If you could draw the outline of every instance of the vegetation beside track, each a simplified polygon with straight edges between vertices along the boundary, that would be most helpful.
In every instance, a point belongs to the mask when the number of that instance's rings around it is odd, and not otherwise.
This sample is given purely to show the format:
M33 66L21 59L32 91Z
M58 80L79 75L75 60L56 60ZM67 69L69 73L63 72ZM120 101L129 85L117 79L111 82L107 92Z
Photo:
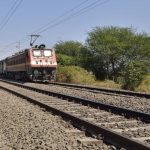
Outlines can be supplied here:
M83 68L89 72L93 72L91 73L96 77L93 79L87 79L87 75L82 75L82 73L75 75L74 69L69 70L74 73L74 78L66 72L67 75L66 79L63 79L63 82L87 84L94 84L101 85L105 87L112 87L112 85L116 88L112 82L109 84L109 80L113 80L115 84L119 83L122 88L128 90L139 90L143 88L147 88L146 92L149 91L149 81L145 81L144 75L150 73L150 36L145 33L137 33L135 29L131 27L123 28L125 27L114 27L112 26L108 27L96 27L88 33L87 40L86 38L85 45L77 41L60 41L56 43L54 47L55 47L56 51L58 64L65 67L74 66L78 66ZM102 80L102 82L97 82L97 80Z
M135 89L135 91L142 92L150 93L150 73L149 75L145 75L143 80L139 86Z
M121 86L113 81L109 80L99 81L94 78L96 77L85 70L85 69L78 66L59 66L57 70L57 76L56 78L57 82L71 83L80 84L92 85L101 87L114 88L120 88Z
M91 84L95 83L95 79L94 75L89 74L86 70L78 66L59 66L57 70L57 76L56 78L57 82L73 83L82 84Z
M111 80L96 80L95 76L86 71L85 69L78 66L59 66L57 70L57 79L56 77L57 82L72 83L79 84L83 84L96 86L100 87L109 88L121 89L121 87L122 85L115 82ZM150 75L145 75L143 80L139 86L134 90L138 92L143 92L150 93Z

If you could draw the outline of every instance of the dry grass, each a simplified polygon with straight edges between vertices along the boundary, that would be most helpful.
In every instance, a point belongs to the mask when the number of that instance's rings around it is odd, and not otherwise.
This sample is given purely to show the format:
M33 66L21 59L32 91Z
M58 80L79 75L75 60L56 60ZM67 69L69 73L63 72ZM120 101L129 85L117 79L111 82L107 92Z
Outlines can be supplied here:
M59 82L69 83L82 84L88 85L101 87L104 88L110 88L121 89L121 85L114 82L110 80L99 81L95 80L95 77L89 73L84 69L80 67L76 66L70 66L60 67L59 65L57 72L57 79L55 79ZM142 92L150 93L150 75L146 75L145 74L144 79L140 85L135 89L135 91Z
M111 88L120 89L121 87L122 86L118 84L111 80L105 80L103 81L96 81L94 84L95 86L107 88Z
M76 66L66 66L64 67L59 67L57 71L57 74L56 81L61 82L69 83L84 84L93 84L95 81L95 77L87 72L86 70L80 67Z
M142 92L150 93L150 75L146 75L145 74L144 79L141 83L136 89L135 91Z
M108 88L120 88L121 86L110 80L98 81L96 81L94 75L92 75L89 73L84 69L80 67L76 66L66 66L64 67L59 67L57 71L57 76L56 80L59 82L72 83L79 84L83 84L88 85L101 87Z

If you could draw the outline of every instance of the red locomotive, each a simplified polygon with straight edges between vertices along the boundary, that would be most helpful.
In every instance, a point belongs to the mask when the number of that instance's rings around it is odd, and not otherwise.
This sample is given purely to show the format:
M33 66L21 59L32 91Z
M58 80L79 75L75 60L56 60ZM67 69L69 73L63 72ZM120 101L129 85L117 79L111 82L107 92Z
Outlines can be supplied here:
M46 46L42 44L42 45L30 48L31 49L26 49L22 51L17 53L10 57L8 57L0 62L0 74L4 74L2 75L4 76L15 79L24 79L24 80L28 79L34 81L56 80L55 79L57 63L56 59L55 50L53 49L48 49L44 47Z

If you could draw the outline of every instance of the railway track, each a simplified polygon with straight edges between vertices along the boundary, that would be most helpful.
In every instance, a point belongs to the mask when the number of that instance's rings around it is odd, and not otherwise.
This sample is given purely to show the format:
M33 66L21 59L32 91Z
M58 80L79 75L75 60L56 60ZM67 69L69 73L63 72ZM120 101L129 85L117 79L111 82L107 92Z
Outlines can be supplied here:
M135 96L130 96L118 94L106 93L97 92L93 92L93 90L89 90L80 88L76 88L64 86L50 84L50 85L39 83L30 83L26 82L25 85L33 87L38 88L40 87L42 90L46 90L55 92L63 94L66 94L72 96L72 95L76 95L81 98L88 99L90 99L94 101L99 102L106 104L113 105L113 106L125 108L130 109L137 111L145 112L146 113L150 113L150 99L146 98L139 97Z
M30 103L24 99L21 98L1 89L0 90L0 150L37 150L75 150L100 150L98 149L107 150L112 150L113 146L112 146L94 138L88 136L83 132L74 127L68 122L67 122L60 117L56 115L54 115L50 112L48 112L44 109L36 105Z
M144 113L112 106L104 104L81 98L66 95L52 92L38 89L21 84L7 81L1 83L1 88L18 95L19 96L37 104L61 116L66 119L71 121L73 125L83 130L89 134L98 138L102 139L107 142L121 148L130 149L150 149L150 114ZM50 96L56 97L54 101L50 97ZM64 100L60 100L61 97Z
M128 97L133 96L145 98L150 98L150 94L145 93L135 92L124 90L115 89L103 88L96 87L84 85L72 84L65 83L53 82L48 82L47 84L53 85L57 85L62 86L68 88L74 88L80 90L88 90L90 92L96 93L100 93L110 95L114 95L119 96L117 95L125 97L130 96Z

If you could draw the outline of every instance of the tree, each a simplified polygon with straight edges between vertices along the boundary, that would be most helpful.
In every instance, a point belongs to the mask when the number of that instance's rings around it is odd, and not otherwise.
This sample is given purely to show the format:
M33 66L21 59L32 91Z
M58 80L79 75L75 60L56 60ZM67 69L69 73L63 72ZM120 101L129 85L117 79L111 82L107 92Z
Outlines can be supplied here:
M74 57L63 54L57 54L57 60L58 64L63 65L61 66L66 66L75 65L76 62Z
M92 71L98 79L105 79L106 75L106 71L104 69L104 64L100 56L101 55L97 55L93 56L93 51L90 50L86 47L85 47L81 49L80 56L80 63L81 67L85 68L90 72Z
M64 41L59 41L59 42L55 44L56 53L58 57L59 64L64 65L79 65L80 59L80 51L83 47L82 43L75 41L68 41L62 42Z
M132 27L128 28L114 27L97 27L92 30L88 35L86 42L84 46L79 42L75 41L59 41L55 46L56 52L58 59L58 63L62 65L77 65L83 67L89 71L93 72L97 79L113 79L114 81L118 81L118 78L122 79L122 84L125 89L134 89L141 81L144 73L150 72L150 37L145 33L137 33Z
M96 27L93 31L88 33L87 44L88 49L93 51L93 57L94 59L98 57L100 60L101 58L101 64L97 64L97 65L102 67L104 71L103 71L106 75L106 77L111 78L111 76L113 80L117 79L118 73L119 72L120 72L122 66L126 58L125 59L124 55L128 47L128 42L134 35L133 31L129 28L108 27L102 27L104 28ZM95 72L95 74L99 74L98 78L102 75L98 73L100 72Z
M91 68L97 78L101 79L101 77L105 79L107 78L112 79L117 82L117 78L122 75L122 71L126 69L129 63L133 60L142 64L148 64L150 57L150 39L148 35L144 33L140 34L137 34L133 28L129 28L109 27L97 27L92 30L92 31L88 33L88 37L86 42L87 50L90 51L92 60ZM139 67L143 66L144 65L139 65ZM146 67L144 67L145 69L146 71ZM134 64L133 67L135 67Z

